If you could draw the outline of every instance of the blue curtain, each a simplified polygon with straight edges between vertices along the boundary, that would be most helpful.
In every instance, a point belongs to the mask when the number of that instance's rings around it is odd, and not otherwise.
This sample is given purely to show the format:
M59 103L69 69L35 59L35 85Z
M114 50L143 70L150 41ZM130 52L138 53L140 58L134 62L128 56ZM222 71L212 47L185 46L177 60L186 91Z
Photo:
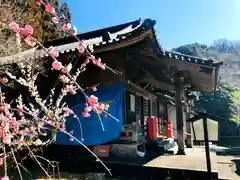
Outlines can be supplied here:
M84 141L82 142L86 145L96 145L105 143L113 140L119 138L121 129L123 124L123 97L125 89L125 83L119 83L117 84L113 84L110 86L99 85L97 91L91 94L97 96L99 102L107 103L111 104L107 112L120 121L118 122L110 116L103 115L103 113L100 115L102 120L105 131L103 131L100 121L97 115L93 112L90 113L91 117L85 119L82 115L84 108L84 103L83 99L81 95L77 95L67 98L71 108L71 106L75 106L72 108L79 118L82 125L83 131L83 135ZM69 117L66 123L66 127L68 131L72 131L74 137L81 141L81 135L80 130L79 123L75 118ZM56 144L67 145L80 145L78 142L70 140L69 136L61 132L57 134Z

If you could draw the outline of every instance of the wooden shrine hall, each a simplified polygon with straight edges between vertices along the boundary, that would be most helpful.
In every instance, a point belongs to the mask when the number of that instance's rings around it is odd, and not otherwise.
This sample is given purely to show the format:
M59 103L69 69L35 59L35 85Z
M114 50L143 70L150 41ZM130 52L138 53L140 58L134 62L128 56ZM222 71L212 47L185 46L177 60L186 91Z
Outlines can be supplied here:
M185 154L185 128L188 134L191 134L191 128L190 123L186 123L186 119L190 118L195 97L194 92L202 92L211 93L216 90L219 69L222 63L216 62L210 59L203 59L163 50L157 39L154 27L156 21L149 19L141 19L131 22L77 35L79 39L84 40L89 49L94 48L93 54L98 57L111 68L115 69L114 73L108 69L104 71L93 65L89 65L88 69L79 78L79 82L85 86L90 86L98 84L110 84L116 82L126 82L126 92L124 96L123 129L125 132L129 129L134 129L136 125L143 131L141 137L134 137L130 140L125 137L114 140L114 143L123 143L127 141L140 141L145 138L144 129L147 117L155 116L162 120L159 124L164 124L168 118L168 105L173 97L175 102L176 122L173 122L173 126L178 132L174 134L179 146L178 154ZM75 37L67 37L43 44L47 47L54 46L59 54L58 59L65 64L71 63L73 67L73 71L79 67L84 58L77 56L79 44ZM16 64L20 56L27 61L38 59L50 59L45 51L41 49L31 49L10 57L5 57L0 61L1 65L6 65L10 62ZM57 77L56 72L49 71L39 78L39 88L48 91L53 84L51 80ZM187 136L187 144L190 148L192 144L191 136ZM44 85L40 82L48 82L49 86L45 84ZM158 134L161 135L162 131L160 127ZM47 62L46 67L51 66ZM13 62L9 61L11 58Z
M175 124L177 131L176 135L179 146L178 154L184 154L185 140L184 141L185 133L184 126L186 119L190 118L192 103L195 97L193 91L212 93L216 90L219 69L222 63L216 63L212 60L198 58L163 50L157 39L154 28L156 21L149 19L139 20L78 35L78 39L84 39L87 45L93 46L93 52L96 57L100 57L106 64L122 73L122 75L116 74L109 71L102 71L94 67L89 68L87 72L81 77L81 81L85 81L86 84L90 85L98 83L106 83L119 81L123 81L127 82L126 94L124 100L124 126L127 127L131 126L134 120L139 126L144 126L144 122L145 116L155 116L160 117L164 120L168 120L167 105L170 99L163 96L166 94L175 99L176 111L176 120ZM72 37L67 38L58 40L46 44L46 46L55 46L63 59L72 59L65 56L73 56L78 47L77 41ZM187 144L190 148L192 144L191 136L187 136ZM187 132L191 134L191 128L189 122L186 125ZM39 51L39 56L42 57L45 55L43 51Z

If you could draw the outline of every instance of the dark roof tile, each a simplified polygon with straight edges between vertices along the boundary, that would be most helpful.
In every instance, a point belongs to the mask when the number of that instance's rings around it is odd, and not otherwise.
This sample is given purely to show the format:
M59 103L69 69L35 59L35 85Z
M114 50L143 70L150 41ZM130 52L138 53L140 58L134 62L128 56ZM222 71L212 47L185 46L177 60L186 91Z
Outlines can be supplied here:
M170 59L186 61L192 63L200 64L208 66L214 66L220 63L216 63L212 60L202 58L194 57L170 51L164 51L159 44L157 40L155 31L154 26L156 23L156 21L149 19L142 20L140 19L138 20L123 24L102 29L77 35L78 39L84 39L86 44L93 46L96 48L102 46L119 43L123 40L130 39L139 35L147 30L151 29L156 43L158 43L159 50L158 51L161 56L166 56L170 58ZM77 40L73 37L69 37L60 39L43 44L45 47L54 46L56 47L56 51L61 54L72 51L76 51L79 47ZM42 48L33 53L26 54L26 56L31 56L28 58L35 58L48 56L46 52ZM105 37L107 33L108 37Z

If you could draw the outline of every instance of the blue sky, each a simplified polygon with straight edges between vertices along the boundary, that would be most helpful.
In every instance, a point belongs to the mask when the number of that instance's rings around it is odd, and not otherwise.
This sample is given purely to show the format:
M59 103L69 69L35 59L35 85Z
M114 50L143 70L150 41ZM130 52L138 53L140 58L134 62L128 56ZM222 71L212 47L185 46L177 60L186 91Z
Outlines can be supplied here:
M213 40L221 38L226 38L230 40L240 40L240 0L64 0L68 3L72 13L73 24L77 27L80 32L85 32L94 30L123 23L141 18L150 18L156 20L157 24L155 26L159 40L163 47L164 48L168 49L191 43L197 42L207 44L211 44Z

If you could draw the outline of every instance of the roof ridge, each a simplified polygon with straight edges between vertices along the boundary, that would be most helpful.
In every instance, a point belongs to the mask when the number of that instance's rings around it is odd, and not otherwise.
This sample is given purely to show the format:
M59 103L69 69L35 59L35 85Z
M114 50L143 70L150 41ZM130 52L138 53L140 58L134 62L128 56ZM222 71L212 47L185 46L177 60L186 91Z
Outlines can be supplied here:
M140 18L137 20L136 20L121 24L108 27L95 30L87 32L86 32L79 34L75 35L80 39L91 39L93 38L102 36L103 34L107 32L111 33L115 33L126 28L131 25L133 26L137 26L142 24L142 19ZM69 36L68 37L62 38L55 40L44 43L43 45L47 47L53 45L63 45L63 44L75 42L77 40L73 37Z

